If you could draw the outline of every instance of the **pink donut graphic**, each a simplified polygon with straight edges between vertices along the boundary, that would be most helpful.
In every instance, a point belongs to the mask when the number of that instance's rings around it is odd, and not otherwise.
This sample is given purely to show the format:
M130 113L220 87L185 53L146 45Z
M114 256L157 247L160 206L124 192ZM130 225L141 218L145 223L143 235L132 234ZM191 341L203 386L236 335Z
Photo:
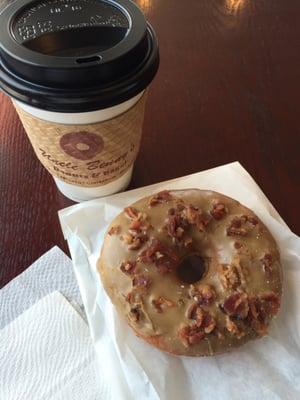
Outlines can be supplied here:
M61 137L60 142L60 146L66 154L79 160L87 160L92 159L96 155L102 152L104 146L104 142L101 136L94 133L89 132L85 131L81 131L77 132L71 132L66 134Z

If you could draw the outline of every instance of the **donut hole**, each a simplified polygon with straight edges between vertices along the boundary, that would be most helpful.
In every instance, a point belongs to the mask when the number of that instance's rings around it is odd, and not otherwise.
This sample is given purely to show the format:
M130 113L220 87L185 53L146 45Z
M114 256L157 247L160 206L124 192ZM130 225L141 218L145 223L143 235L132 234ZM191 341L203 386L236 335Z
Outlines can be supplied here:
M75 146L78 150L83 151L89 150L90 148L91 147L87 144L83 143L77 143Z
M191 284L196 282L203 278L207 270L207 264L204 258L200 256L195 254L196 255L190 255L183 259L177 268L176 273L180 281Z

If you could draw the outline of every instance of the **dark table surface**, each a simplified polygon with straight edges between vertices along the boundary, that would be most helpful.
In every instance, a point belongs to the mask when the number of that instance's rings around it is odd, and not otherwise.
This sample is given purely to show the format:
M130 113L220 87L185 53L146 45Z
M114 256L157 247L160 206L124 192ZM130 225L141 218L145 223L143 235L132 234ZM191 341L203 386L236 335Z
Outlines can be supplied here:
M237 160L249 171L293 231L300 234L300 163L299 159L300 143L300 4L299 0L174 0L138 0L139 4L156 30L159 39L161 56L160 70L149 92L142 144L130 188L142 186L206 169ZM5 95L0 95L0 280L0 287L20 273L52 246L57 245L67 252L67 247L62 235L57 215L58 210L73 203L58 192L52 178L37 160L9 99Z

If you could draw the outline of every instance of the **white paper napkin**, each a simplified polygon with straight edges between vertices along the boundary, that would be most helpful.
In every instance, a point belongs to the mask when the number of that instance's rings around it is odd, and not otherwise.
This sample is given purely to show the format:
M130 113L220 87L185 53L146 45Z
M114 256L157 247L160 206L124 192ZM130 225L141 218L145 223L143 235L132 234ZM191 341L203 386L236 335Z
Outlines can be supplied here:
M0 400L45 400L49 399L62 400L104 400L110 397L108 387L103 380L99 378L99 371L95 358L94 350L87 325L80 316L59 292L54 292L43 298L0 331Z
M101 199L79 204L61 211L60 218L64 234L68 241L89 324L100 364L105 360L105 378L112 386L114 399L162 400L241 399L296 399L300 398L300 239L292 233L252 178L238 162L227 165L184 177ZM163 189L179 189L182 188L200 188L218 191L234 198L254 210L275 236L280 248L284 273L284 295L280 314L274 323L268 337L247 344L234 352L210 358L199 358L173 357L153 348L134 336L124 320L118 316L103 289L96 270L96 262L99 256L104 233L110 221L126 206L137 199Z
M77 307L83 307L78 285L74 274L72 262L64 253L61 249L55 246L44 254L22 273L12 280L0 290L0 329L2 328L46 295L56 290L60 291L83 316L83 309Z

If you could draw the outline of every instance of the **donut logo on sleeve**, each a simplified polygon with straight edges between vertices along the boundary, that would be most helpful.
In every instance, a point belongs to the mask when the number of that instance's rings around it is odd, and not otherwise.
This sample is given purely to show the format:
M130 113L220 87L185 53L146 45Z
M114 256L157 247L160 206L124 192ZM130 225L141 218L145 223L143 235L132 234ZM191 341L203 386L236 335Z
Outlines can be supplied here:
M97 154L101 153L104 147L104 142L100 135L86 131L81 131L77 132L70 132L62 136L60 140L60 146L66 154L79 160L87 160L91 159L97 155Z

